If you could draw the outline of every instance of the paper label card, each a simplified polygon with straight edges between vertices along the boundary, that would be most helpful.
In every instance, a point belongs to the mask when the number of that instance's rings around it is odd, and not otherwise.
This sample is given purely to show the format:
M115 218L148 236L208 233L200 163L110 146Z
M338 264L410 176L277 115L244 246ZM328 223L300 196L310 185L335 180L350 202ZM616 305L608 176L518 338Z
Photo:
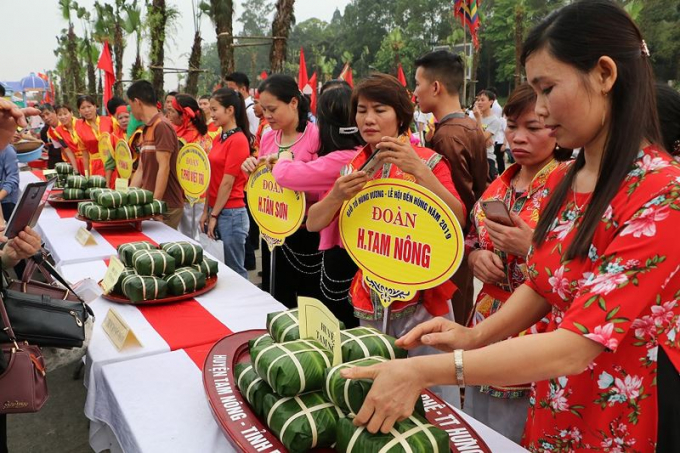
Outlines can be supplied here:
M112 256L109 263L106 274L100 284L105 294L109 294L113 289L118 281L120 276L125 268L124 264L116 256Z
M127 192L128 190L128 186L129 182L127 179L121 178L116 178L115 183L115 190L118 191L123 192Z
M119 352L124 349L123 348L131 346L143 346L132 330L127 324L122 317L114 308L110 308L102 324L102 328Z
M333 366L339 365L342 361L340 325L338 320L326 306L318 300L307 297L298 297L299 330L301 339L312 339L317 341L325 348L329 350L333 353Z
M49 176L54 175L55 175L56 177L57 173L55 169L47 169L43 170L43 175L47 178L45 179L49 179Z
M81 227L77 230L76 237L77 242L84 246L93 245L98 245L92 233L84 227Z

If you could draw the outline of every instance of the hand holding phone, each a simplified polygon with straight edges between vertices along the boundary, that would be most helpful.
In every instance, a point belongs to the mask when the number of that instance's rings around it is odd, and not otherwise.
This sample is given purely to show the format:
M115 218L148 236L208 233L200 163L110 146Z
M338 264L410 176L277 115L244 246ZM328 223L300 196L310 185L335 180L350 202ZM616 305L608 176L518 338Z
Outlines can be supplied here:
M22 193L21 197L14 210L5 228L4 234L9 240L15 237L28 226L34 228L50 194L55 182L58 178L54 177L45 182L38 182L28 184Z
M487 218L488 218L494 222L511 227L515 226L507 207L503 201L495 199L496 200L489 200L481 201L481 206Z

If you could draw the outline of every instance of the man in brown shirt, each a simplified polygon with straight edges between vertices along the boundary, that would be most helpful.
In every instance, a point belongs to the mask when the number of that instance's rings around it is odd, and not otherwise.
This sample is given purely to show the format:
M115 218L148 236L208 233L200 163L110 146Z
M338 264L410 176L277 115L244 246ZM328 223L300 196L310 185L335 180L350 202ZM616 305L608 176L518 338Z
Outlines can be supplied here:
M174 128L158 109L156 94L150 82L142 80L133 83L127 90L132 115L144 123L141 148L138 168L132 178L130 186L143 188L152 191L155 199L166 201L168 211L163 222L177 230L183 211L184 196L176 172L176 165L179 148L178 139Z
M461 108L459 92L463 84L464 72L464 65L461 57L447 51L435 51L427 54L416 61L416 85L415 94L423 112L432 113L439 121L431 141L431 148L446 157L451 166L453 181L469 215L474 204L482 195L488 184L488 164L486 153L485 138L477 123L466 115ZM462 265L451 280L459 287L452 300L456 322L466 324L472 312L474 287L472 273L464 259ZM462 226L467 231L466 225Z

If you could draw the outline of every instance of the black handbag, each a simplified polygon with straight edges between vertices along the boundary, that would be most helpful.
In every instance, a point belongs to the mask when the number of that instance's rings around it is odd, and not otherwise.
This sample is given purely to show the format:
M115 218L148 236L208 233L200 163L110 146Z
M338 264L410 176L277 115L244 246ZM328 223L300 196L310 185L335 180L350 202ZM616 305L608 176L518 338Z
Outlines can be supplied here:
M85 322L89 316L94 316L90 307L73 291L68 283L54 268L41 251L32 258L31 271L38 267L44 275L50 275L65 287L63 288L50 284L31 281L25 275L22 281L7 279L6 286L4 275L0 280L2 297L13 329L18 341L24 341L43 347L51 347L67 349L81 347L86 338L85 329ZM0 342L10 341L4 329L0 334Z

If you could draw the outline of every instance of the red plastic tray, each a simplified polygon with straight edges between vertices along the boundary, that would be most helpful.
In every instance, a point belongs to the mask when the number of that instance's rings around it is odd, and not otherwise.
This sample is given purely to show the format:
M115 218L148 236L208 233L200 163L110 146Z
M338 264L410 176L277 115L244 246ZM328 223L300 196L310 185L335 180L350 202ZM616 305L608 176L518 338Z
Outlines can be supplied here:
M99 221L88 219L78 214L75 218L86 223L87 225L86 229L89 231L95 226L100 227L119 227L128 225L134 228L138 231L142 232L142 221L150 220L154 217L148 216L142 217L134 219L121 220Z
M199 290L179 296L168 297L160 299L143 301L135 303L130 301L128 298L122 295L114 293L106 294L102 294L102 297L110 301L122 304L143 305L154 305L174 303L192 299L198 296L206 293L214 288L217 283L217 275L207 278L205 287Z
M230 443L238 450L249 453L274 451L287 452L287 450L274 434L256 415L238 389L234 375L235 364L249 360L248 341L268 332L264 330L249 330L232 334L217 342L210 351L203 366L203 378L204 388L215 419ZM443 429L454 429L457 438L466 437L464 431L475 432L454 410L427 389L422 396L427 400L426 417L430 423ZM216 356L226 356L226 373L220 372L212 373L213 362ZM227 410L221 400L226 394L230 399L230 403L238 403L239 410L234 410L235 404L230 404L231 414ZM491 453L489 447L478 437L476 451ZM460 449L450 440L451 451L455 453L471 450L468 444L464 450ZM314 449L315 452L329 452L335 450L327 449ZM225 384L229 385L232 392L224 393ZM218 394L218 388L222 390L222 394Z
M60 195L51 195L47 201L49 204L55 208L73 208L77 207L78 203L83 202L91 201L90 199L70 200L66 200ZM58 189L62 191L64 189Z

